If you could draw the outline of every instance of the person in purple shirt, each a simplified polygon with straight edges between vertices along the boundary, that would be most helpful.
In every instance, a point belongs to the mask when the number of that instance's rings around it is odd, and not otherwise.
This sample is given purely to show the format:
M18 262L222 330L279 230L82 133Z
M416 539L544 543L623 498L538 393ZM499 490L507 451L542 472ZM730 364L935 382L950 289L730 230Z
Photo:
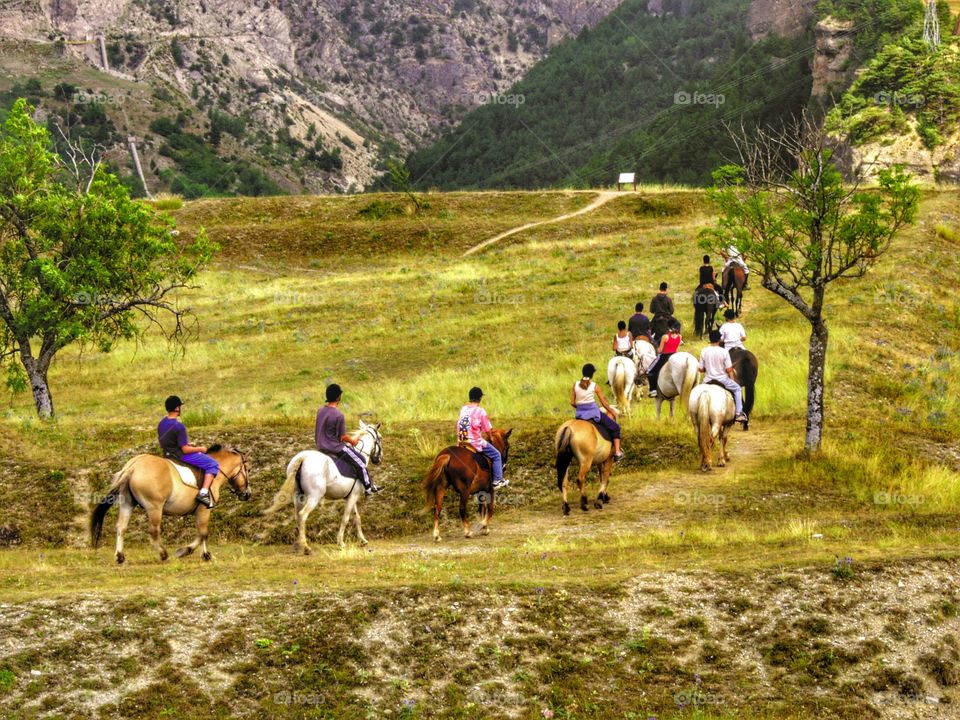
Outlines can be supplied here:
M339 408L343 390L335 382L326 388L326 404L318 410L316 418L315 437L317 449L332 458L346 464L357 473L364 486L366 496L378 493L382 489L371 482L364 457L354 447L360 443L346 432L345 416Z
M209 448L202 446L194 446L189 444L186 427L180 420L182 401L178 396L169 396L165 402L166 416L158 424L158 439L164 457L171 458L201 469L205 475L196 500L208 508L214 508L214 502L209 490L214 479L219 472L219 466L216 460L205 454Z

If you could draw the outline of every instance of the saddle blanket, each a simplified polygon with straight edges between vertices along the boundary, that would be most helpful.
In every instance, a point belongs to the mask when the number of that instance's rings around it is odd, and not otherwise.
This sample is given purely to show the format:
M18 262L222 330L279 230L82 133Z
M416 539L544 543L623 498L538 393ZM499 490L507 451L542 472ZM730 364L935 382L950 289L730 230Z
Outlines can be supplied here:
M192 470L186 466L171 462L170 464L176 469L182 482L186 485L193 488L198 488L197 480L196 476Z

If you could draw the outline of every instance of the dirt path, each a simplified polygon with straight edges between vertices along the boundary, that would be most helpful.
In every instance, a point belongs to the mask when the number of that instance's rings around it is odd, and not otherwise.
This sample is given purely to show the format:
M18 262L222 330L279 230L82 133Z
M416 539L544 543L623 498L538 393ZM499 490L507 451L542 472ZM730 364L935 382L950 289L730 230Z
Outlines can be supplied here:
M613 191L599 191L596 199L587 206L577 211L546 220L538 221L519 226L499 234L480 243L470 248L464 253L464 257L469 256L508 237L533 227L560 222L571 218L591 212L605 204L619 194Z

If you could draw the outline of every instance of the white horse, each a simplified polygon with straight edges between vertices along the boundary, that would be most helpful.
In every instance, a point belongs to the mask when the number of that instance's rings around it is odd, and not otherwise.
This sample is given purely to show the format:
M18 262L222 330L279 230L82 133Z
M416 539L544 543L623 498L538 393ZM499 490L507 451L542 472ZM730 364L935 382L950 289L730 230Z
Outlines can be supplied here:
M633 359L625 356L615 356L608 362L608 381L613 393L618 410L625 415L629 414L632 399L636 390L635 380L637 368Z
M734 425L735 413L735 404L731 393L722 387L705 383L697 386L691 392L688 404L689 416L697 434L701 457L701 471L708 472L712 469L713 448L719 440L719 454L717 462L718 467L724 467L729 458L727 451L727 442L729 430Z
M342 475L331 457L318 451L310 450L298 453L289 463L286 470L286 480L275 496L273 504L263 514L272 514L292 499L298 534L293 550L298 553L311 554L306 535L306 523L310 514L323 499L346 500L344 511L337 536L337 543L341 550L344 546L344 532L352 512L355 517L357 535L361 545L367 545L368 541L363 534L357 504L364 491L362 482ZM359 430L350 435L360 441L356 448L367 464L379 464L382 456L382 441L379 432L380 425L370 425L361 420Z
M661 415L661 405L664 400L668 400L670 407L670 418L674 418L674 400L680 396L681 405L686 405L696 382L698 373L698 363L695 357L689 353L681 351L673 354L659 373L657 385L656 412L658 420Z
M636 377L638 383L646 379L647 372L656 359L657 355L655 347L647 340L641 337L636 339L633 344L634 358L636 365Z

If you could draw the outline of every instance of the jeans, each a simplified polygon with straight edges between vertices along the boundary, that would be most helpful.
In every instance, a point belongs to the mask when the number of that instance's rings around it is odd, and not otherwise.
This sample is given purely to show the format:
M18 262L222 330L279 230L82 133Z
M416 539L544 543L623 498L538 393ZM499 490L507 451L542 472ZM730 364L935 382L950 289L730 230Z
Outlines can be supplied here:
M493 482L500 482L503 478L503 470L502 457L499 451L491 444L487 442L481 451L483 455L484 455L490 459L492 463Z
M190 465L201 469L205 474L209 474L215 476L219 473L219 466L216 460L206 454L200 453L190 453L182 456L182 461Z
M714 378L713 381L720 383L733 394L735 405L735 412L739 415L742 411L742 390L740 385L734 380L728 376L721 378Z

